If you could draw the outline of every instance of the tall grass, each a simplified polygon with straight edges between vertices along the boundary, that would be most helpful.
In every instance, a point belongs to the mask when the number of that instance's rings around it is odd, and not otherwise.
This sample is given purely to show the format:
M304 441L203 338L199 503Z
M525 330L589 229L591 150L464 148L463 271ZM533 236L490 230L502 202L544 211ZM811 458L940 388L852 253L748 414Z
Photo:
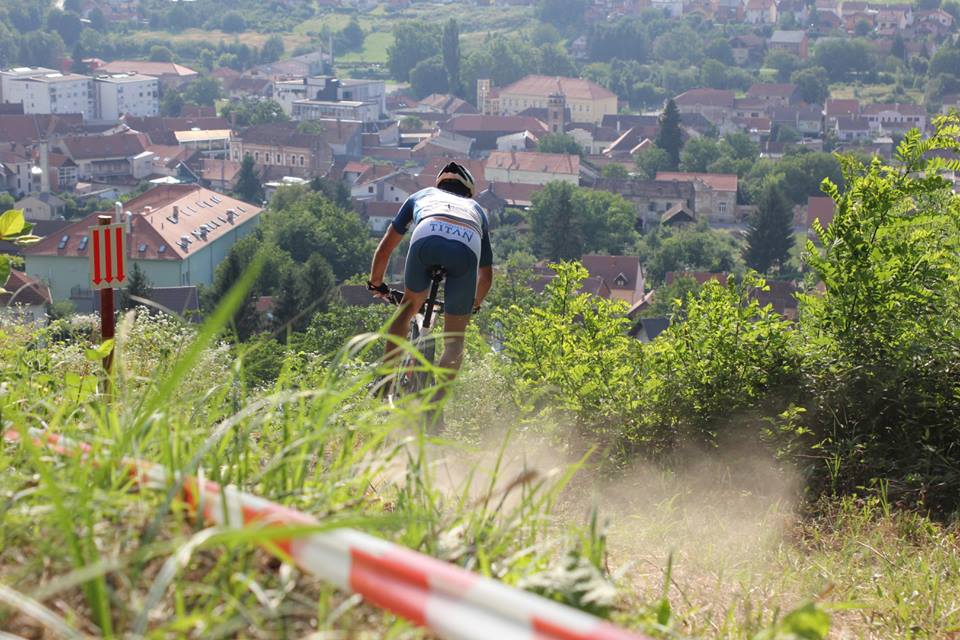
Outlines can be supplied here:
M0 323L0 419L4 430L40 427L93 446L89 459L59 456L32 444L28 437L0 448L0 585L0 628L30 636L42 626L55 633L71 628L79 634L219 637L230 636L298 637L311 630L335 629L349 637L366 629L378 637L413 633L404 622L368 609L257 549L277 533L254 529L240 533L201 528L177 499L176 487L157 492L137 490L118 463L125 457L145 458L180 474L197 475L260 495L317 516L325 526L355 526L515 585L549 569L556 550L568 548L575 540L550 515L575 466L557 475L476 473L467 461L477 454L424 436L425 397L408 397L392 408L369 395L378 372L352 358L356 350L373 348L371 339L358 341L327 366L303 366L304 358L289 358L273 386L252 389L243 364L252 354L219 341L220 332L241 298L242 284L198 332L170 318L129 314L120 321L112 383L107 386L84 320L62 321L42 330ZM454 484L441 469L444 463L465 471Z

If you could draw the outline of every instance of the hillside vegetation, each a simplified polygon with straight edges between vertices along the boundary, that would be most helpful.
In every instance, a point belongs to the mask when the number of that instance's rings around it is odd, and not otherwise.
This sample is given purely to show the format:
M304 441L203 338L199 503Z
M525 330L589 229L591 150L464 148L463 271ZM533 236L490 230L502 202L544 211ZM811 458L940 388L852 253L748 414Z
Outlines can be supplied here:
M960 304L960 200L941 173L960 170L960 163L942 157L960 151L958 120L946 119L931 139L908 134L893 165L844 160L845 190L825 186L838 205L834 223L807 246L808 291L793 323L756 304L751 292L766 285L758 276L706 286L676 303L676 322L650 345L627 337L622 304L575 294L586 271L575 263L561 264L542 298L529 294L522 271L505 274L470 339L470 357L445 409L450 428L436 439L421 429L427 395L409 397L393 408L370 396L378 345L374 334L340 349L356 331L381 325L384 315L328 310L285 343L268 336L236 343L230 325L268 257L254 258L201 328L133 312L121 319L113 384L103 380L90 326L81 317L39 329L6 323L0 326L0 419L5 429L45 428L92 445L97 466L32 447L29 440L0 447L0 583L4 584L0 629L40 636L39 625L60 625L91 635L298 637L316 629L403 638L421 633L254 550L268 535L261 528L235 532L200 528L170 491L136 491L116 463L124 456L144 458L186 474L199 474L311 513L327 527L353 526L660 637L824 638L831 624L840 637L949 637L960 623L958 553ZM27 597L50 609L45 622L30 613Z

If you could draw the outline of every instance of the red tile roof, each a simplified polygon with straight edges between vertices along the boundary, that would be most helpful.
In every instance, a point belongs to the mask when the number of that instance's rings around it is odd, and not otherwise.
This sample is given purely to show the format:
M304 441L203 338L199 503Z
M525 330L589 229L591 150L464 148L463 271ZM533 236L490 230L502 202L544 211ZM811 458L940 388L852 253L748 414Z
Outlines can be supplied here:
M825 106L825 113L827 117L834 117L844 115L855 115L860 113L860 104L858 100L854 99L827 99Z
M472 114L464 114L455 116L442 126L445 130L466 135L473 133L514 133L527 130L535 134L547 133L548 129L547 125L537 118L522 116L499 116Z
M75 160L106 158L126 158L138 155L145 150L145 142L141 135L127 133L102 136L91 136L69 137L62 140L61 144L69 156Z
M500 89L500 95L509 94L515 94L547 97L553 94L563 94L567 99L588 100L596 100L616 98L616 94L594 82L585 79L553 76L535 75L529 75L507 86Z
M889 111L893 111L903 115L918 116L922 116L926 115L926 109L918 105L902 103L876 103L865 105L862 110L862 115L877 115L883 112Z
M232 232L237 226L257 216L262 209L196 185L163 185L152 189L126 203L124 209L133 213L129 246L130 256L137 259L170 260L182 260L211 242ZM97 223L97 212L67 226L26 249L25 255L87 257L90 245L80 239L88 236L88 229ZM174 206L178 207L179 216L176 223L171 218ZM190 240L185 249L180 241L184 235ZM233 210L235 214L232 224L227 210ZM207 227L205 238L201 233L201 224ZM68 241L60 248L61 240L65 235Z
M579 175L580 167L580 157L575 155L532 152L515 152L495 151L490 154L485 165L485 169L502 169L510 171L519 171L539 173L571 175Z
M639 283L638 278L640 267L639 257L633 256L585 255L580 260L591 276L600 276L611 289L624 289L635 290ZM625 280L624 284L617 283L618 277Z
M675 97L674 102L679 106L715 106L732 108L734 104L735 95L734 91L728 90L719 90L707 88L691 89Z
M666 172L662 171L657 173L655 179L658 181L667 181L690 182L699 181L716 191L736 191L738 187L738 178L736 174L721 174L686 172Z
M23 272L16 269L11 269L7 279L2 288L8 293L0 293L0 307L5 307L11 304L15 305L39 306L53 303L49 287L38 280L27 275Z
M198 75L196 71L184 66L171 62L158 62L123 60L117 60L105 64L95 70L98 72L117 73L132 72L150 76L176 76L186 78L191 78Z

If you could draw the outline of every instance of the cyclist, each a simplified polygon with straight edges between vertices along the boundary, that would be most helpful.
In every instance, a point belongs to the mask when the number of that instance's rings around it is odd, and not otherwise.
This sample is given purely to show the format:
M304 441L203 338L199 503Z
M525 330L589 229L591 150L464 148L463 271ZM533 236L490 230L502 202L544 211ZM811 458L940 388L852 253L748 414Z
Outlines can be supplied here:
M403 204L382 238L373 257L368 287L375 297L384 297L388 289L382 282L390 256L412 225L413 231L406 261L404 279L405 288L399 314L389 328L390 335L405 337L412 318L422 306L429 293L432 267L440 266L446 269L444 335L444 349L438 365L450 372L446 380L452 380L461 365L464 347L464 333L471 317L480 307L492 284L492 252L487 218L481 207L472 199L476 192L475 181L470 172L459 163L450 162L441 169L436 179L436 186L423 189L410 196ZM388 362L397 356L397 345L388 340L384 358ZM433 398L438 401L442 398L442 392Z

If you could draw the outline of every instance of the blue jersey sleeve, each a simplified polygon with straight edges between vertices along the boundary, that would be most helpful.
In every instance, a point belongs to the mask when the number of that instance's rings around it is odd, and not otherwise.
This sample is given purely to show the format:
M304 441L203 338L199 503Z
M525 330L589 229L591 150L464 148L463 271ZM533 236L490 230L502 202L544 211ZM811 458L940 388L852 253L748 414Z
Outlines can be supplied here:
M392 221L392 225L396 232L402 235L405 234L413 220L414 206L414 198L412 196L407 198Z

